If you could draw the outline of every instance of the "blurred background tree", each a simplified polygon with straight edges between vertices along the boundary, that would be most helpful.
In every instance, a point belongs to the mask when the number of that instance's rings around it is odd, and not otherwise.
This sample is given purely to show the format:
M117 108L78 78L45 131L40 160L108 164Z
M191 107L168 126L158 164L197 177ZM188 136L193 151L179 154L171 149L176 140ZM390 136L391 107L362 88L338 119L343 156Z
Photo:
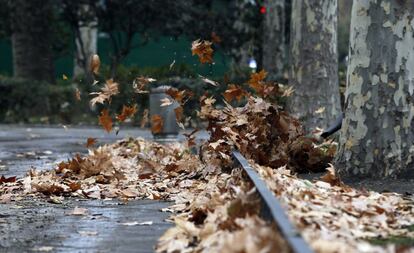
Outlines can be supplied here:
M122 83L121 94L127 97L131 91L128 86L137 75L149 75L163 83L169 83L178 86L195 86L199 82L198 73L224 83L236 83L245 82L252 70L266 69L269 73L269 79L288 82L277 61L287 55L287 46L289 42L290 24L291 0L279 1L285 9L284 13L273 1L255 0L168 0L164 1L154 0L145 1L131 0L70 0L46 1L0 0L0 76L0 100L2 107L0 111L0 121L14 122L19 121L38 122L40 118L47 118L44 122L59 122L64 113L67 121L77 121L79 114L84 115L89 109L79 109L86 106L87 93L91 91L91 78L88 74L89 59L92 54L99 53L102 63L101 79L105 79L113 76ZM25 87L31 87L34 80L47 80L39 83L50 88L43 89L49 109L30 112L35 106L27 107L10 98L12 92L24 94ZM340 69L345 69L344 59L347 54L349 17L349 0L339 0L339 55ZM200 64L190 51L191 41L199 38L214 41L214 64ZM85 97L81 102L72 103L74 87L79 88ZM56 96L45 94L54 89L62 89L61 94L67 94L58 98L62 101L54 102ZM27 94L24 100L40 103L35 98ZM26 80L14 80L13 76L26 77ZM23 44L31 35L33 43ZM253 69L248 67L253 59L256 64ZM21 68L26 68L25 72L31 75L22 74ZM284 22L284 26L276 26L277 22ZM340 80L345 80L340 70ZM283 45L285 54L280 56ZM209 89L213 94L220 91ZM16 38L26 36L26 40ZM57 84L57 88L51 88L53 84ZM46 117L37 117L45 114L50 116ZM37 90L38 84L32 88Z

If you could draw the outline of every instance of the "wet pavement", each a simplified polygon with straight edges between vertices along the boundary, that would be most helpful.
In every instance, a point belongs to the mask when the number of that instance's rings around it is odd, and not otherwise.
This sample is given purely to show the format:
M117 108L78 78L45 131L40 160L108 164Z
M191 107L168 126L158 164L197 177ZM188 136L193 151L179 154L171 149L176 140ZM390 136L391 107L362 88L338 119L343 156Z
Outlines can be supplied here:
M170 214L159 211L170 204L167 202L144 200L130 201L126 203L118 201L64 199L61 204L50 203L43 199L24 199L20 201L0 204L0 252L152 252L158 238L171 224L167 219ZM100 128L94 127L32 127L13 125L0 125L0 175L11 176L23 176L32 166L38 169L52 169L56 163L72 157L75 153L87 153L85 145L87 137L97 138L98 144L112 143L125 137L142 137L148 139L152 138L149 131L136 128L121 129L117 135L114 133L108 134ZM76 206L88 209L87 215L81 216L68 215ZM201 132L197 138L206 139L208 134ZM178 139L185 140L181 134Z

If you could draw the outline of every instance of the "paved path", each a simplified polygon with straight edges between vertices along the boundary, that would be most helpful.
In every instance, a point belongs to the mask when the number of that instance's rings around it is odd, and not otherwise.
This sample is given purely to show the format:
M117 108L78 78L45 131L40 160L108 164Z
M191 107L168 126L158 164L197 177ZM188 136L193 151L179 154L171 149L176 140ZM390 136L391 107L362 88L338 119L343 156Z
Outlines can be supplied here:
M18 203L0 204L0 252L34 252L38 251L57 252L152 252L158 238L172 224L166 221L168 213L159 212L161 208L167 207L170 203L146 200L131 201L126 204L118 201L107 201L89 200L85 201L73 200L65 200L63 204L54 204L43 201L26 200ZM22 176L32 166L41 169L51 169L54 163L71 158L74 153L86 153L85 142L88 137L98 138L98 143L109 143L128 136L135 137L152 138L150 131L131 128L121 130L117 136L115 133L107 134L101 128L87 127L66 128L60 127L33 127L10 125L0 125L0 175L13 176ZM89 209L89 216L71 216L67 214L76 206L83 207ZM130 225L132 223L152 221L153 225ZM204 132L197 137L205 139L208 135ZM181 135L179 139L184 139Z

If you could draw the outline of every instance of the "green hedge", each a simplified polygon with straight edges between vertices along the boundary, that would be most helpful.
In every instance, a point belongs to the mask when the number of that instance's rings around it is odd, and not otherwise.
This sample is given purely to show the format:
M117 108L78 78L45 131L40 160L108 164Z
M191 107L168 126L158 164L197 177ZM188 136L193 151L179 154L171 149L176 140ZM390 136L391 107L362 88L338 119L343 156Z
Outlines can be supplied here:
M45 82L41 82L0 76L0 122L15 123L21 122L26 123L37 123L43 121L46 123L55 123L59 122L66 123L70 123L71 119L70 115L74 115L79 107L75 106L74 87L70 86L64 86L52 85Z

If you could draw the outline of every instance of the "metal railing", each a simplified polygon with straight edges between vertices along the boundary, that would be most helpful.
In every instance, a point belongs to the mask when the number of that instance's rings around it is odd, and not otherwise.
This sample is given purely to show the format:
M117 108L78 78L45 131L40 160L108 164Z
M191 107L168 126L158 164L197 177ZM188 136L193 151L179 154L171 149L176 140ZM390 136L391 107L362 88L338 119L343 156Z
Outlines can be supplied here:
M280 231L282 235L287 241L290 247L294 253L313 253L313 252L305 241L300 235L299 231L292 225L280 203L274 195L268 188L266 184L260 177L256 171L251 167L246 159L237 151L233 151L233 156L236 163L242 168L254 185L261 199L262 207L260 212L260 216L267 221L274 222Z

